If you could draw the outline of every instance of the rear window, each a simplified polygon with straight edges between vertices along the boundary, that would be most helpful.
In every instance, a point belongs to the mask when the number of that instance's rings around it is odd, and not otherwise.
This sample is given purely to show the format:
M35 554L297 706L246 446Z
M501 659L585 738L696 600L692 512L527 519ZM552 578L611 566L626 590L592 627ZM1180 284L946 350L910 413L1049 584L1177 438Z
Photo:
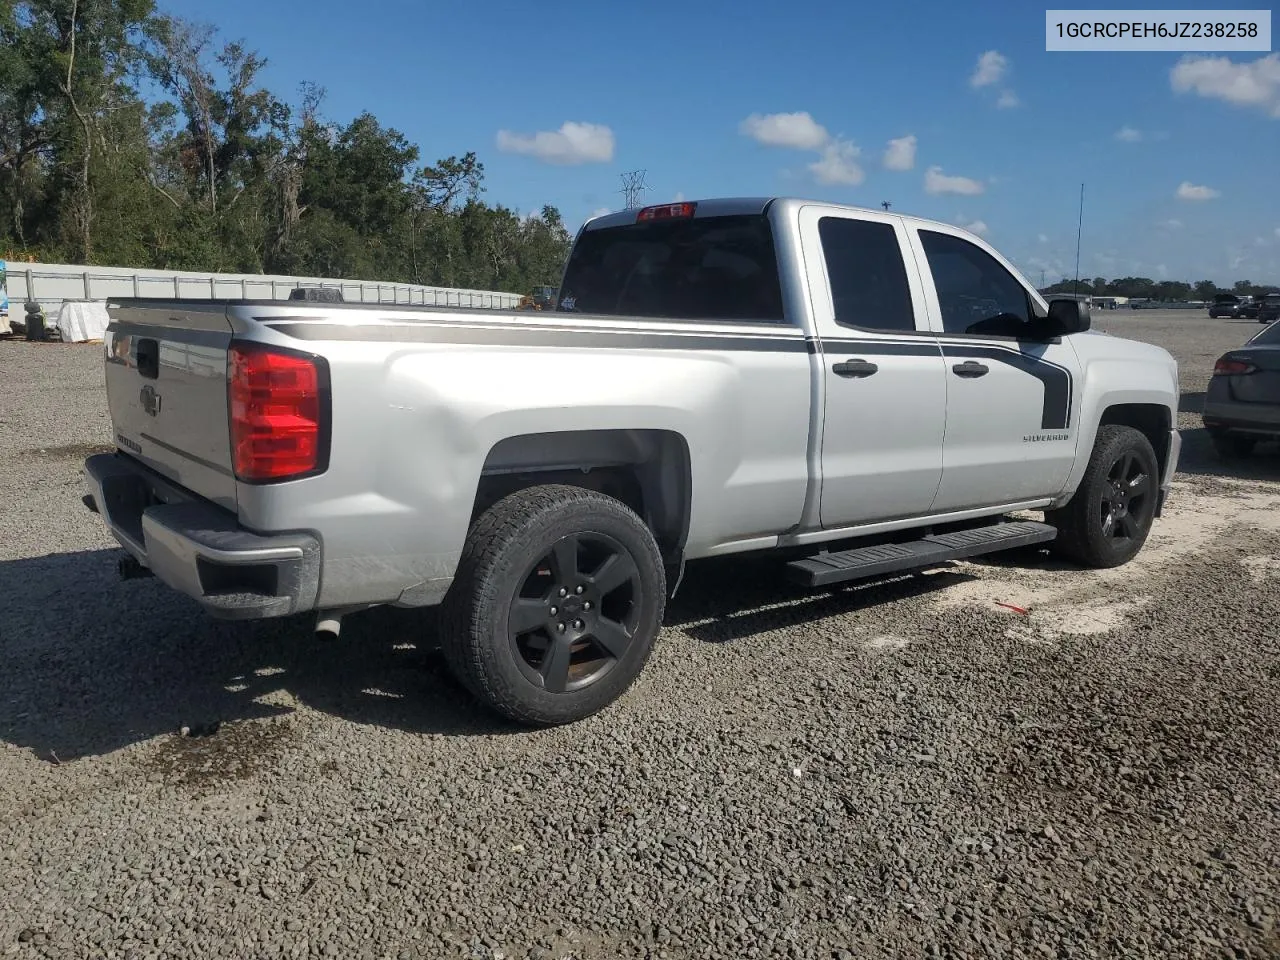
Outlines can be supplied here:
M725 321L783 321L783 306L771 224L765 215L737 215L661 221L586 231L579 238L571 254L560 292L559 310L595 314Z
M1280 345L1280 322L1271 324L1249 341L1250 345Z

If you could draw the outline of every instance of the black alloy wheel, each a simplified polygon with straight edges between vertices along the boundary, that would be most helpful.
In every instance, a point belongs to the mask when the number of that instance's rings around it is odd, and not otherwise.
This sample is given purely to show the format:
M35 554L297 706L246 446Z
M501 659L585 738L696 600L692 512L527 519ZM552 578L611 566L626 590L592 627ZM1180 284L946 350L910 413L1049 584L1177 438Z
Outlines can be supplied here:
M634 556L615 538L594 532L564 536L528 571L509 607L508 634L517 665L529 680L551 693L578 691L606 676L625 656L636 634L640 618L641 577Z
M1128 450L1115 460L1107 475L1107 481L1101 492L1100 519L1103 536L1122 541L1131 541L1144 535L1150 524L1154 500L1154 480L1134 451Z

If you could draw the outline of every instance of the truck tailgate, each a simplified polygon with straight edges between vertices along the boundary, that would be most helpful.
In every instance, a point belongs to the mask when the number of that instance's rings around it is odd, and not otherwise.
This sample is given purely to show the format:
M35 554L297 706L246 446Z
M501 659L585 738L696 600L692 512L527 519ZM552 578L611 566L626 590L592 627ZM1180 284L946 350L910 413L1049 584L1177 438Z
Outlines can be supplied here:
M120 449L182 487L235 512L237 489L232 467L227 388L228 347L233 335L224 304L156 301L128 301L110 306L113 321L105 336L106 388L116 443Z

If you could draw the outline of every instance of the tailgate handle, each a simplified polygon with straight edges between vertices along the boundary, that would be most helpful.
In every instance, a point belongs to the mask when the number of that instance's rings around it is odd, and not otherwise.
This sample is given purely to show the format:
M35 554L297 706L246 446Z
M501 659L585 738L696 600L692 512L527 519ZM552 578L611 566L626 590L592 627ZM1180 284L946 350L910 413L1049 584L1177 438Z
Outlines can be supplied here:
M158 379L159 365L158 340L147 338L137 340L136 355L138 372L142 376L149 379Z

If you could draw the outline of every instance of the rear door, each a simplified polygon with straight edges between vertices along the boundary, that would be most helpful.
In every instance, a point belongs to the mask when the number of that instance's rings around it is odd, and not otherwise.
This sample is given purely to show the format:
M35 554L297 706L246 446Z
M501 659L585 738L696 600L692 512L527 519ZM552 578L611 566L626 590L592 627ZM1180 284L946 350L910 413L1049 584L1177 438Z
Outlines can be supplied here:
M1043 312L1008 264L993 251L940 224L926 228L913 225L908 229L922 270L925 294L945 360L947 407L942 480L932 509L941 513L1013 504L1054 496L1062 490L1075 460L1078 425L1078 360L1069 338L1035 338L1033 324Z
M947 381L938 339L929 332L921 283L911 261L900 217L809 204L800 209L800 233L821 355L825 397L821 449L821 524L827 529L919 516L930 511L942 474Z
M107 397L115 441L119 449L190 491L234 511L236 505L236 484L231 463L227 389L228 348L232 335L225 304L148 301L109 306L113 320L104 337Z

